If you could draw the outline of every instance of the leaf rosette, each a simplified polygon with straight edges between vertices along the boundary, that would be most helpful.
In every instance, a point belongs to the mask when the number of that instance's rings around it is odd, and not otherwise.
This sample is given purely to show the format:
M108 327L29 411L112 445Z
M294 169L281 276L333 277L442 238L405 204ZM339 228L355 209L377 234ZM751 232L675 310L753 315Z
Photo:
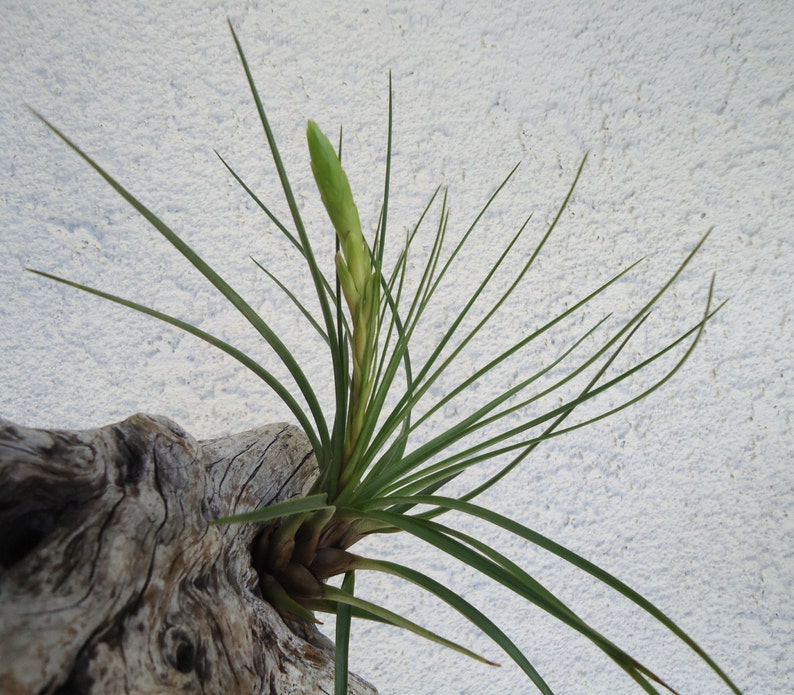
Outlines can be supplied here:
M701 316L655 351L618 370L616 361L656 304L680 276L709 235L702 238L660 288L633 315L608 332L608 316L595 321L546 363L527 367L518 382L446 423L443 431L424 435L428 419L564 321L577 320L591 303L638 265L632 264L582 295L562 312L498 351L475 371L433 399L433 387L452 374L462 352L511 298L560 222L586 163L584 157L553 219L507 289L476 318L474 307L493 295L493 278L531 222L528 216L462 306L428 357L418 366L411 359L412 339L442 280L451 275L461 251L517 168L510 171L450 251L445 246L449 216L447 193L437 189L406 236L388 273L383 267L388 225L392 140L391 84L389 105L383 204L371 245L367 242L340 155L314 121L308 122L307 137L312 172L336 238L335 275L327 278L319 266L243 48L231 29L291 215L291 226L281 221L225 160L221 160L235 180L293 245L311 276L320 313L313 313L271 271L257 264L282 290L327 347L334 387L333 411L326 414L298 359L267 321L163 221L50 122L38 117L73 149L159 232L249 321L287 369L294 383L285 385L268 368L225 341L181 319L114 295L40 271L32 271L155 317L193 335L233 357L274 390L307 433L321 472L309 496L221 519L217 523L256 523L261 526L252 552L263 596L288 619L314 621L316 611L337 614L336 692L346 693L349 636L352 618L391 623L489 664L493 661L355 594L355 574L364 571L385 572L421 587L465 616L504 651L524 672L541 693L552 689L501 627L451 589L416 568L355 554L349 548L370 533L409 533L514 592L517 600L535 605L589 639L646 693L673 687L602 634L515 562L480 540L443 523L444 515L452 511L492 524L563 559L619 593L659 621L700 656L733 693L741 691L697 643L657 607L611 574L535 531L471 500L503 479L545 440L562 436L614 414L659 389L683 366L718 308L712 305L713 277ZM604 402L602 395L647 370L655 376L637 392L573 423L569 418L581 404ZM406 271L414 240L436 210L433 243L413 292L407 293ZM464 472L495 460L507 462L477 486L453 495L443 491ZM327 582L336 575L344 577L339 588Z

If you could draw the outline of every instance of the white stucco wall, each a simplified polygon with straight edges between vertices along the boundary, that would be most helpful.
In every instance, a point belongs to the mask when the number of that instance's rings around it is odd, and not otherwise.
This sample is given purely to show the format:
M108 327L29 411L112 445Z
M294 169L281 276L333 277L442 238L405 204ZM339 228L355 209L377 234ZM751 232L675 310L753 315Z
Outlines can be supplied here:
M529 211L536 211L527 245L552 217L585 151L591 153L580 187L556 237L499 330L505 340L639 256L650 259L608 299L620 315L650 293L712 225L713 236L636 343L647 350L700 315L711 273L717 271L716 298L730 300L683 371L663 391L612 419L545 446L487 500L602 565L647 595L701 642L746 692L767 695L794 690L794 447L792 443L792 151L794 11L790 2L500 2L493 10L478 2L172 2L140 0L123 2L4 2L0 30L0 165L3 171L0 228L0 414L28 426L82 428L106 424L139 411L166 414L202 438L287 418L285 408L233 361L149 320L23 273L26 266L44 269L178 313L255 350L256 342L184 261L25 109L25 102L48 115L180 232L299 344L310 338L246 256L266 261L286 281L306 286L289 252L224 171L211 149L216 148L286 217L225 20L231 16L245 46L288 166L315 233L326 230L308 172L302 129L310 116L330 131L345 123L345 159L366 225L375 224L381 187L388 70L394 77L396 118L392 221L395 234L411 224L436 184L449 184L456 236L516 160L523 166L471 246L460 281L469 288L482 258L491 258ZM429 598L388 580L361 578L361 590L503 661L502 669L487 668L384 627L355 626L351 666L388 694L530 692L529 683L498 651ZM450 581L503 625L559 693L632 693L631 683L582 639L414 543L396 541L402 558ZM665 675L684 693L727 693L706 667L636 610L573 571L494 533L487 540L511 552L590 620ZM312 379L324 379L324 352L308 342L299 349ZM441 298L437 316L449 318L457 299L450 291ZM461 375L489 350L482 344L463 362ZM419 347L432 347L432 330Z

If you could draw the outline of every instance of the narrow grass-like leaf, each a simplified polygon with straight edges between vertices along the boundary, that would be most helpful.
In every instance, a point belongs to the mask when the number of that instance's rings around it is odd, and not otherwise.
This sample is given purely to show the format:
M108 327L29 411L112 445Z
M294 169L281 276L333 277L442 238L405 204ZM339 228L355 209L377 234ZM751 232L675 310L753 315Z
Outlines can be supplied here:
M423 494L430 494L449 481L471 465L475 465L478 461L471 458L467 464L450 465L461 458L467 458L465 452L460 452L455 456L446 458L431 465L422 468L415 473L401 476L393 486L381 487L378 494L389 495L396 494L396 490L400 489L400 494L412 494L416 492ZM518 390L525 388L528 384L549 371L562 362L589 337L608 318L605 317L579 338L560 355L526 380L517 385ZM572 409L564 412L548 431L549 431L572 412ZM489 452L482 460L488 460L492 456Z
M438 597L463 615L502 648L529 677L541 692L547 695L551 695L551 690L534 667L520 650L499 627L480 611L456 593L437 581L411 568L392 562L358 557L356 564L357 568L385 572L409 581Z
M303 247L300 242L274 214L232 168L220 154L216 150L216 155L239 184L249 196L266 214L269 218L284 235L296 248L302 257L306 257ZM334 299L334 293L329 282L325 276L321 274L321 280L332 302ZM342 320L346 327L346 319ZM325 336L324 330L321 335Z
M540 442L552 437L558 437L612 415L647 396L665 383L682 367L698 342L706 321L713 315L708 309L703 320L661 350L601 385L596 384L620 350L615 353L577 397L525 423L487 439L442 460L425 469L419 474L406 479L414 482L402 488L396 484L384 490L384 494L412 494L432 486L438 489L436 483L450 479L463 470L481 461L491 459L509 451L526 447L514 460L494 477L478 488L464 495L463 499L471 499L489 487L520 463ZM695 337L683 355L661 378L632 398L577 424L561 429L556 428L579 404L596 397L649 365L690 337L694 332ZM512 444L501 449L491 449L497 444L525 431L538 426L552 419L552 425L539 436L518 444ZM624 339L624 346L631 334ZM456 461L464 461L453 466ZM473 454L485 451L477 456Z
M343 604L364 610L378 617L381 621L409 631L423 638L458 652L477 661L493 666L499 665L453 641L443 637L383 607L347 593L330 585L324 587L325 599L339 604ZM323 601L310 599L307 604L320 610L326 605Z
M335 639L335 669L334 673L335 685L335 695L348 695L349 647L352 611L350 604L340 604L336 616ZM345 574L341 587L341 591L352 596L354 592L355 582L355 573L351 571Z
M317 295L320 303L326 326L326 332L330 337L333 333L334 323L330 305L326 296L324 278L317 263L296 201L268 119L242 46L230 21L229 27L254 100L261 123L263 127L268 144L296 230L298 234L299 246L302 249L315 285ZM332 354L334 349L332 344Z
M586 161L586 156L579 166L576 177L546 234L538 245L516 280L497 302L486 316L461 342L446 360L432 374L428 375L434 363L440 356L444 348L456 332L477 298L489 283L494 273L527 224L527 220L499 259L491 269L447 330L416 377L415 382L416 387L405 394L387 417L385 422L372 445L373 455L379 451L386 439L392 435L399 424L447 368L465 345L485 324L512 292L529 268L554 229L572 195ZM490 206L518 168L517 164L488 200L459 242L439 273L424 271L427 278L427 290L421 301L415 300L416 312L411 323L414 305L409 313L409 335L420 318L432 295L454 259ZM374 469L376 477L384 465L377 463ZM441 230L436 236L440 254L440 242L442 235ZM417 299L422 292L421 286L416 294ZM435 255L431 251L431 258Z
M329 344L328 337L322 328L309 311L298 299L291 290L272 273L255 259L252 256L251 259L257 266L263 272L279 287L317 332L326 344Z
M270 209L254 192L219 153L215 151L216 155L236 181L254 202L268 217L299 252L305 258L305 251L299 239L292 234L289 230Z
M288 407L301 425L313 446L322 446L312 424L288 389L274 376L246 354L233 346L187 322L115 295L95 289L46 272L28 268L29 272L94 295L150 316L176 327L218 348L238 361L264 381Z
M327 280L319 268L283 163L272 130L241 44L230 21L229 26L268 144L297 233L301 248L312 278L326 328L325 332L328 337L333 369L336 400L337 404L346 397L348 379L345 349L338 341L333 311L327 295ZM322 471L326 471L335 464L336 458L335 451L336 445L327 437L327 424L322 449L315 452ZM333 496L337 478L333 475L325 475L325 479Z
M271 504L255 510L213 520L211 523L217 525L235 523L241 523L264 522L279 518L316 511L331 511L335 508L326 504L327 494L317 494L292 499L282 502Z
M467 423L471 424L475 423L500 404L518 393L553 368L565 360L605 319L602 319L563 352L560 356L500 395L474 413L447 430L435 440L435 450L440 451L463 438L462 432ZM627 268L595 291L511 347L452 390L415 423L414 429L445 404L521 348L525 346L581 307L627 272ZM411 469L419 465L405 457L399 464L389 467L391 480L400 480ZM379 474L383 467L374 466L367 482L375 482L381 486L379 490L384 490L383 485L390 479L384 474ZM363 488L362 496L378 494L371 488ZM562 381L546 391L553 391L565 381ZM572 378L579 370L569 375L566 380Z
M545 234L514 281L487 313L477 324L456 346L452 352L433 373L423 381L422 388L416 393L419 399L423 394L452 363L460 352L491 318L494 314L512 293L534 262L556 227L573 194L587 160L586 155L581 162L573 181L554 219L548 228ZM417 380L422 380L428 368L441 353L444 347L453 336L478 297L488 284L515 241L525 228L530 220L531 215L521 227L513 241L507 248L503 255L494 264L484 280L460 312L437 346L433 354L417 377Z
M447 448L450 444L477 431L495 419L483 421L481 416L500 402L500 396L491 402L432 440L405 456L397 466L379 474L378 483L397 480L408 472ZM708 232L699 242L659 291L598 350L591 354L590 358L551 387L523 402L522 407L554 391L580 373L630 332L636 330L636 326L681 273L707 238ZM627 370L617 377L531 420L478 443L461 453L455 454L459 458L473 454L555 418L565 411L595 397L628 377L639 369L639 365L634 368ZM652 357L640 363L644 368L681 341L680 336ZM509 409L500 416L508 415Z
M645 675L675 693L672 688L652 672L590 626L537 581L506 558L487 546L470 537L466 541L472 548L451 537L450 530L434 522L404 515L372 510L366 514L379 521L391 524L427 542L499 583L579 632L591 641L639 684Z
M324 415L312 387L295 358L269 326L237 292L219 275L185 242L151 211L61 131L33 109L33 114L38 118L88 164L123 198L188 260L248 321L266 341L285 365L299 388L312 414L315 424L314 428L324 447L331 443Z
M511 243L503 255L494 265L481 284L458 314L417 377L417 381L422 381L424 391L443 373L459 352L484 325L512 292L528 270L555 228L575 189L587 158L586 155L582 161L567 194L547 232L514 282L486 315L458 345L452 353L433 374L424 379L429 370L453 336L478 297L491 280L493 273L498 267L511 247ZM437 286L450 266L456 254L470 233L479 222L485 211L517 169L517 164L494 194L461 241L439 274L433 289ZM531 215L520 228L516 238L522 233L530 220Z
M712 311L708 310L712 299L714 284L714 278L712 278L705 316L703 321L685 333L662 350L636 365L630 371L635 372L640 370L657 359L694 333L695 337L682 358L660 379L634 397L625 401L617 406L588 419L563 429L557 429L558 425L573 411L564 411L543 433L540 437L525 443L527 447L522 453L483 484L462 496L461 500L471 500L495 484L518 465L540 442L552 437L561 436L611 416L648 396L659 388L670 379L684 364L699 341L707 321L711 319L724 304L724 302ZM432 492L439 489L438 485Z
M589 574L619 593L651 615L685 643L711 668L736 695L741 695L741 691L725 673L691 637L662 611L642 595L608 572L574 552L543 535L507 517L485 507L457 499L441 496L415 496L384 498L371 503L372 508L405 503L434 506L442 509L455 510L490 523L526 540L551 553Z

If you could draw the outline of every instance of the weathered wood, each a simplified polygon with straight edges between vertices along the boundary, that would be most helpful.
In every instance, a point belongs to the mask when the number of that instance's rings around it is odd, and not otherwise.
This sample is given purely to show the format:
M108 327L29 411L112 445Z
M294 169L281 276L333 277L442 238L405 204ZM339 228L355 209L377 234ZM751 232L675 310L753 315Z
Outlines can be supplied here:
M87 432L30 430L0 419L0 693L7 694L219 693L223 695L265 693L333 693L333 647L313 626L287 625L262 597L251 561L251 546L257 525L209 526L209 520L304 494L318 473L306 436L292 425L273 425L215 440L198 442L174 423L162 417L136 415L123 422ZM375 693L373 687L358 678L351 678L350 693Z

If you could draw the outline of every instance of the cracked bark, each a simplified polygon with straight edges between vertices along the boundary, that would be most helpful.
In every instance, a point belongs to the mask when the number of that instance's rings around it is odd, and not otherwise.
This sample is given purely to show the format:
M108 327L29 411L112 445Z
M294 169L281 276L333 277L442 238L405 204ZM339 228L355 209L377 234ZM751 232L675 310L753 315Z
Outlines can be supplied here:
M318 472L306 436L292 425L272 425L220 439L198 442L174 423L162 417L136 415L123 422L90 431L30 430L0 419L0 692L6 694L218 693L224 695L266 693L333 693L333 645L312 626L286 624L261 596L249 553L258 525L209 526L209 520L305 494ZM377 692L363 680L351 675L350 692L363 695Z

